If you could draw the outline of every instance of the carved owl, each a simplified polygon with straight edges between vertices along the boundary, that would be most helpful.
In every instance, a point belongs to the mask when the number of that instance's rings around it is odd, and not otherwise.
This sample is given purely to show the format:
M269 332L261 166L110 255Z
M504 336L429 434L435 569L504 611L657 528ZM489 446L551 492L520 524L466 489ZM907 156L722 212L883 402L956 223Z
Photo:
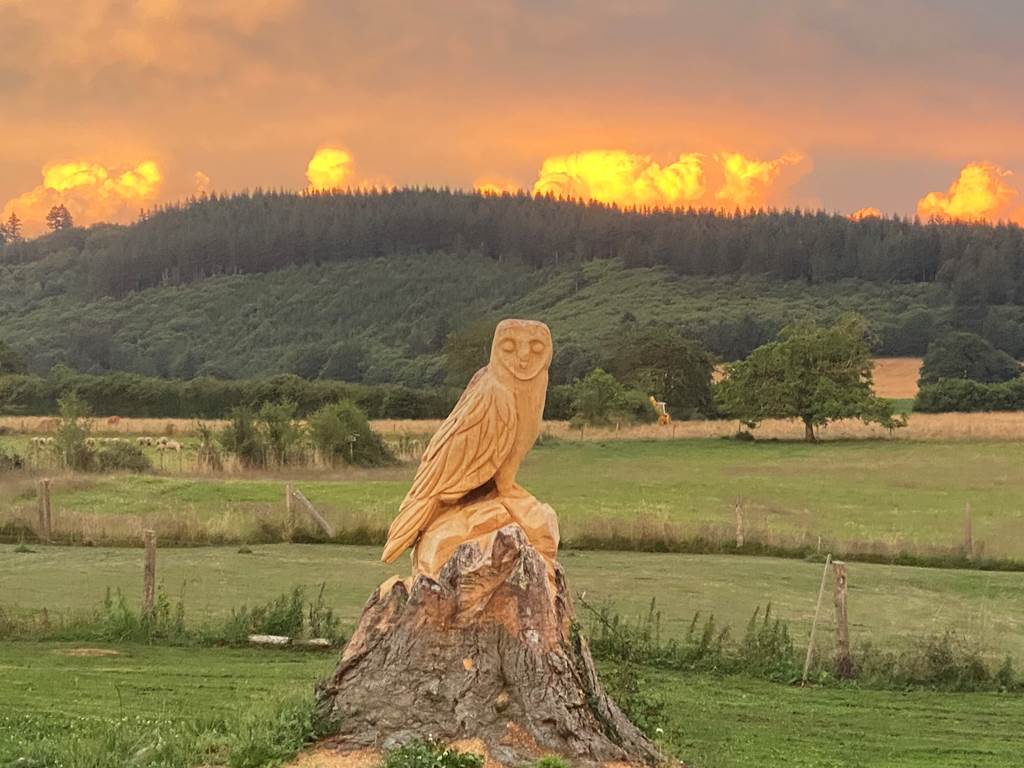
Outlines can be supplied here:
M526 493L515 483L518 468L540 433L552 353L551 334L546 324L536 321L507 319L496 326L489 363L474 375L455 407L428 444L411 487L390 527L382 559L390 563L416 541L420 534L445 507L492 482L499 496L513 496Z

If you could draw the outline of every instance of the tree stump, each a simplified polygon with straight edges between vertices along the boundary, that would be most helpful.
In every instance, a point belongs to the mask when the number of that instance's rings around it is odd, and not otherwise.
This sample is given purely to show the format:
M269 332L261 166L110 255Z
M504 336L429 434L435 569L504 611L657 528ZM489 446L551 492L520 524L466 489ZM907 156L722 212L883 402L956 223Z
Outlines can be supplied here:
M585 639L575 629L571 602L560 565L550 581L544 558L532 547L520 526L507 525L485 540L460 545L435 579L420 573L410 584L393 578L372 595L333 675L318 685L319 714L333 724L328 746L344 751L373 747L386 749L418 737L446 740L480 739L493 759L509 766L531 761L544 754L557 754L577 764L636 763L652 765L664 760L657 748L626 717L601 687Z

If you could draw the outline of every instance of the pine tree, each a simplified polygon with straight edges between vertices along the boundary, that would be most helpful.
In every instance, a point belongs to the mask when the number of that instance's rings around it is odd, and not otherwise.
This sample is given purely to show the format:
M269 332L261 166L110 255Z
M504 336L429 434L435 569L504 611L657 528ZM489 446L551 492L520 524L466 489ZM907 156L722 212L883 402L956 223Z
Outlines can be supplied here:
M57 231L74 227L73 218L69 210L62 203L52 207L46 217L47 226L53 231Z
M22 222L15 212L12 212L11 215L3 228L6 242L9 243L17 243L23 240L22 233Z

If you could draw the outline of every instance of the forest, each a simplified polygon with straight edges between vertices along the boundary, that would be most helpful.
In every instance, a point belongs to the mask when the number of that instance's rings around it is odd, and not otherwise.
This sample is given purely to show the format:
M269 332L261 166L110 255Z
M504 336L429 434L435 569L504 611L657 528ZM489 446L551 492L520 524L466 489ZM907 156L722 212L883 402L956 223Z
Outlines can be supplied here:
M840 215L796 210L735 212L638 210L521 195L485 195L428 189L304 194L261 192L207 197L145 213L134 225L67 229L0 247L0 334L40 376L59 364L84 373L123 371L158 377L261 377L281 374L430 388L450 380L442 350L448 338L501 316L523 314L549 322L557 348L576 358L599 359L624 318L672 329L698 341L723 361L740 359L796 319L829 321L850 310L864 314L878 339L876 355L922 355L933 339L950 330L974 331L1016 358L1024 357L1024 234L1018 226L926 222L897 218L849 219ZM552 375L565 381L574 367L556 362Z

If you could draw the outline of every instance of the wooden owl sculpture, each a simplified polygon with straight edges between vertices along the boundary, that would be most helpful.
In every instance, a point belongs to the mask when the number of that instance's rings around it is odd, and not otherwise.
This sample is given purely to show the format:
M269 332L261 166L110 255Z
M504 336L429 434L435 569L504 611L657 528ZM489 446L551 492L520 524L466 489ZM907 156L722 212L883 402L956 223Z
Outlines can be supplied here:
M516 475L522 461L539 436L548 381L548 370L552 356L552 343L549 328L542 322L510 319L500 322L496 328L489 363L475 374L451 413L428 444L412 485L389 529L382 559L390 563L411 546L443 514L458 514L462 502L485 496L500 500L511 511L519 500L528 499L536 506L537 501L516 484Z

